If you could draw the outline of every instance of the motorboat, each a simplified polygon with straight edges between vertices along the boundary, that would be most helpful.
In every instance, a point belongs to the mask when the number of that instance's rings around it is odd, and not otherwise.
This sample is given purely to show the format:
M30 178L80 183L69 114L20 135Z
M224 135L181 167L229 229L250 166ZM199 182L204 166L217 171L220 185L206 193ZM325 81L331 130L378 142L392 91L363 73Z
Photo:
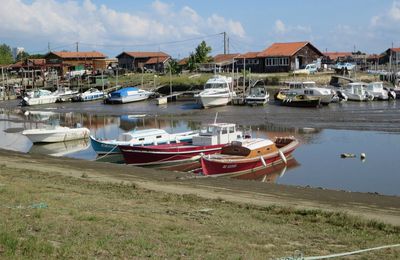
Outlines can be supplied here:
M369 101L374 99L374 96L367 91L366 88L366 84L361 82L352 82L354 83L350 83L342 88L342 92L347 96L348 100L355 101Z
M58 96L51 92L52 91L42 89L38 89L38 90L31 91L27 93L25 97L23 97L22 101L22 105L29 106L37 105L46 104L56 103Z
M72 98L72 101L79 101L81 102L98 100L103 98L104 96L104 92L101 91L96 88L91 88L84 92L79 94Z
M220 153L222 147L234 141L241 140L242 138L242 132L236 130L236 125L229 123L214 123L208 125L205 131L200 132L199 136L194 136L192 140L192 144L185 143L181 143L146 146L119 146L124 158L126 164L141 166L157 166L169 164L176 164L192 162L199 159L204 154Z
M257 138L251 139L246 139L242 141L236 141L227 146L222 147L221 154L203 155L200 160L203 175L233 175L242 174L259 171L277 164L285 163L286 164L289 157L299 144L299 142L293 137L278 137L274 142L268 139Z
M89 129L82 127L77 126L76 128L72 128L59 126L53 126L51 125L44 128L30 129L23 131L22 134L29 138L33 143L49 143L62 142L80 139L84 139L89 137L90 133Z
M308 81L304 82L288 82L289 88L291 91L299 95L305 95L309 96L318 97L321 99L321 104L326 105L327 105L332 102L333 96L334 98L334 93L329 88L317 87L316 83L313 81Z
M168 143L191 142L193 137L194 137L200 134L196 131L190 131L171 134L166 131L162 129L153 128L151 129L137 130L135 129L131 131L122 134L116 139L109 140L105 139L100 139L90 136L91 143L92 147L96 153L100 155L109 154L119 154L121 150L117 147L120 145L143 146L164 144Z
M209 79L208 79L204 86L204 90L195 96L200 102L202 107L206 108L218 106L223 106L228 104L236 94L232 89L232 79L233 78L219 75L216 75Z
M127 87L115 91L109 94L107 98L105 99L105 103L110 104L120 103L120 104L139 101L148 99L153 93L153 92L148 91L140 89L136 87Z
M280 90L275 96L275 100L277 100L278 101L280 105L284 106L295 107L320 107L321 105L321 101L320 97L313 96L309 96L302 94L300 95L295 92L290 91L292 90L284 91Z
M369 83L366 87L366 91L367 90L369 94L373 95L375 101L376 100L388 100L389 98L396 99L396 94L394 91L388 90L383 86L383 82L371 82L373 83Z
M245 99L246 104L251 105L265 105L269 100L269 94L263 81L259 80L258 79L251 87L248 94Z
M71 90L70 87L66 86L59 86L55 92L53 92L53 95L57 96L57 102L65 102L69 101L75 96L79 94L79 91L77 90Z

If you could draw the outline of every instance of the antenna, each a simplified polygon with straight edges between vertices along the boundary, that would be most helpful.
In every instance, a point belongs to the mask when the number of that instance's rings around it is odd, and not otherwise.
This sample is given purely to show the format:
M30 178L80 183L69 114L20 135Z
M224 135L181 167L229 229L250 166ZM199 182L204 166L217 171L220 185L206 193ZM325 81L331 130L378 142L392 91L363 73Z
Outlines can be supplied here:
M217 111L214 119L214 124L216 124L218 115L218 113Z

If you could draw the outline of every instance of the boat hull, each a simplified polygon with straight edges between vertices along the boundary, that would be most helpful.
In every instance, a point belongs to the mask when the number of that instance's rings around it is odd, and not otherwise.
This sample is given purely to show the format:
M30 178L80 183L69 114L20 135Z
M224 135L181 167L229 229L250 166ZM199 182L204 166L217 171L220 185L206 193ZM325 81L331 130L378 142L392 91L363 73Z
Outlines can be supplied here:
M245 102L246 100L246 104L251 105L264 105L269 101L269 97L267 96L263 97L246 97Z
M44 97L34 98L24 98L23 101L23 105L30 106L46 104L49 104L56 103L58 97L56 96L42 96Z
M200 96L201 103L204 108L207 108L219 106L224 106L228 104L231 100L231 97L228 93L227 95L221 96Z
M111 104L123 104L127 103L140 101L145 100L149 98L149 94L140 94L136 95L128 96L124 97L112 98L108 98L106 101L106 103Z
M89 129L85 128L74 128L68 130L62 131L58 130L38 131L36 132L28 130L23 132L22 134L29 138L33 143L49 143L62 142L81 139L85 139L85 138L89 137L90 133Z
M275 152L258 157L238 159L236 160L211 159L206 156L202 156L200 160L203 175L238 175L250 173L260 171L273 165L274 165L286 162L287 158L290 157L292 153L298 145L298 141L293 140L293 141L278 150L281 152ZM284 155L282 157L281 153Z
M163 165L181 163L198 160L202 155L212 154L220 152L222 147L226 144L220 145L198 146L176 144L166 144L168 145L150 146L146 147L130 146L118 146L124 157L125 163L128 164L140 166Z

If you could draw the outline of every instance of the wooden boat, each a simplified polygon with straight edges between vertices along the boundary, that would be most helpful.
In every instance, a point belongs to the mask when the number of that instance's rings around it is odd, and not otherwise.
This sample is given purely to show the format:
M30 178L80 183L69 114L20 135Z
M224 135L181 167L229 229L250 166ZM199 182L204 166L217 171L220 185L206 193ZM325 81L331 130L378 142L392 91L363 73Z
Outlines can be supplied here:
M138 146L155 145L178 142L191 142L193 137L199 135L199 133L195 131L191 131L171 134L162 129L152 128L153 129L134 130L124 133L123 133L116 139L107 140L103 139L98 139L90 135L91 144L93 148L97 154L118 154L121 152L117 145Z
M211 154L220 152L222 147L234 141L242 139L242 134L240 131L236 131L236 124L220 123L209 124L206 131L200 133L199 136L194 136L192 140L192 144L185 143L181 143L146 146L119 146L124 158L126 164L129 164L142 166L161 165L181 163L185 163L199 159L202 154Z
M62 142L80 139L83 139L89 137L90 133L89 129L82 127L73 128L58 126L47 126L49 127L34 129L25 130L21 133L29 138L33 143L47 143Z
M320 97L316 97L304 95L299 95L295 93L288 91L279 91L275 96L275 100L277 100L282 106L297 107L320 107L321 105L321 101Z
M223 147L220 154L216 154L208 156L204 155L200 159L202 170L202 174L207 175L232 175L243 174L261 170L280 163L287 163L287 159L299 144L295 138L291 137L280 137L273 142L268 139L254 138L256 139L246 139L240 142L232 142L231 145Z

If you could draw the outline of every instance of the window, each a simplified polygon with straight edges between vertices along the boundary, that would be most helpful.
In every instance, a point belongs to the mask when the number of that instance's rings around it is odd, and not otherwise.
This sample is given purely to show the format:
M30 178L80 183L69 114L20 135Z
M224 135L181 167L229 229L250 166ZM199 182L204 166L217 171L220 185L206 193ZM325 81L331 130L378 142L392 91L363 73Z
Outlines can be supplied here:
M156 136L156 138L161 138L163 136L159 135L161 136Z
M289 64L289 59L288 57L284 57L282 58L266 58L266 66L288 66Z
M137 140L141 141L144 141L144 138L140 138Z

